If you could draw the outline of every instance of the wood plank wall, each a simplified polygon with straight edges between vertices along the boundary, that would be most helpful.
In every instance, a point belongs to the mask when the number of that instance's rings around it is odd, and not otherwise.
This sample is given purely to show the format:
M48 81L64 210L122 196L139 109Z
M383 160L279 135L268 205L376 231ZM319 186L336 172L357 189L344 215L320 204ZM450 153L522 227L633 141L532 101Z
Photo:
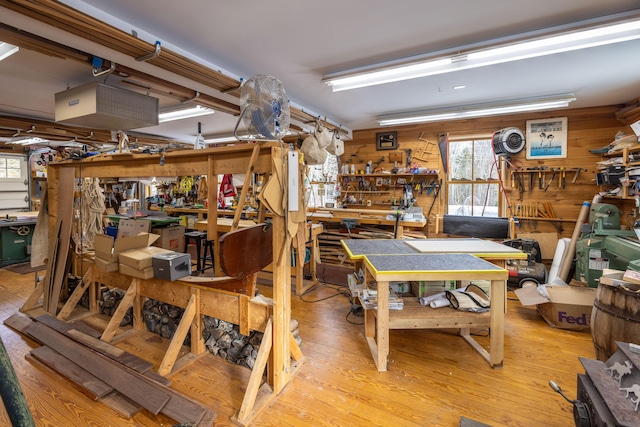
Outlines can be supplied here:
M380 165L390 170L394 165L388 161L390 151L376 151L376 132L397 130L398 134L398 150L402 152L410 148L414 154L426 143L422 139L437 143L439 134L446 133L455 138L461 137L488 136L501 129L514 126L525 132L527 120L560 117L568 117L568 157L563 159L526 160L526 149L512 157L514 161L521 161L523 168L545 166L550 169L564 166L568 169L582 167L589 171L581 173L576 182L572 183L574 172L566 173L566 189L558 188L557 176L546 192L535 189L530 193L526 191L520 201L518 191L510 186L510 176L505 180L506 194L512 206L516 204L551 202L557 218L571 221L562 222L562 231L558 237L571 237L583 201L591 201L599 189L595 184L595 166L602 156L590 153L589 149L600 148L612 142L618 131L632 133L631 128L616 119L616 114L623 106L611 106L520 114L436 123L429 123L400 127L367 129L353 132L353 140L345 143L345 152L341 157L341 162L356 163L356 169L364 169L367 161L375 161L385 155L385 161ZM523 221L516 232L528 232L532 231L553 232L558 230L551 221ZM432 154L424 161L415 160L419 166L441 170L440 178L444 178L438 148L432 145ZM435 216L444 213L445 202L443 198L435 204L427 225L429 237L435 237ZM631 202L606 198L605 203L611 203L623 209L622 219L633 206ZM416 201L426 214L434 198L424 195ZM552 174L547 173L546 178L548 183Z

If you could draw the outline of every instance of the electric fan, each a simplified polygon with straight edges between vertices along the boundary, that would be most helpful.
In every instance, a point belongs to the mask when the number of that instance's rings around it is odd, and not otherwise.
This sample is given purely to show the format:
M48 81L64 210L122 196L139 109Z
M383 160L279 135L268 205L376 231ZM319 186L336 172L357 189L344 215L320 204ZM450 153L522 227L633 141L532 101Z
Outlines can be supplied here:
M240 140L257 140L270 141L279 140L288 132L290 121L290 112L288 100L282 84L279 80L271 76L263 75L256 75L245 82L241 87L240 103L242 110L234 131L234 136ZM248 131L247 135L238 136L238 127L242 121L245 125Z
M525 139L521 130L515 127L508 127L500 130L494 133L492 138L493 148L496 155L504 155L515 154L521 151L525 145Z

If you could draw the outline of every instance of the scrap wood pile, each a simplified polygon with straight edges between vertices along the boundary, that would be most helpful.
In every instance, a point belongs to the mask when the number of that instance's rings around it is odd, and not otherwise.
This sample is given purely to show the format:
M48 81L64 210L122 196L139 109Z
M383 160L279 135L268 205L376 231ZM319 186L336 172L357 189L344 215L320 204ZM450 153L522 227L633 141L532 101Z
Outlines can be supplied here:
M178 422L200 427L213 426L216 415L214 411L195 401L169 388L170 381L152 371L153 364L98 339L100 333L82 322L66 323L46 314L33 319L17 312L3 322L8 326L43 345L32 350L27 357L31 360L36 360L52 369L72 382L87 395L113 409L127 418L131 418L143 408L156 415L160 413Z
M321 262L331 264L338 265L353 266L353 262L350 260L340 242L345 239L394 239L394 230L388 231L380 228L360 225L353 229L347 230L343 225L335 223L323 223L324 231L318 237L319 249ZM420 232L409 231L405 228L404 233L404 239L419 238L425 238L424 234Z

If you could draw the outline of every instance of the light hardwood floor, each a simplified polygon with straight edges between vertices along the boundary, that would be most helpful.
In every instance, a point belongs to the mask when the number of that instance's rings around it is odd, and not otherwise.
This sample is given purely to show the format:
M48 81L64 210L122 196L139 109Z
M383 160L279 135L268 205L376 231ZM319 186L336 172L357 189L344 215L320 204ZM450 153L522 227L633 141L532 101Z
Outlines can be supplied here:
M390 331L389 371L377 373L364 337L362 326L348 323L345 318L350 306L345 296L339 296L311 303L292 295L292 316L299 321L302 346L306 361L287 387L254 422L254 426L458 426L461 415L494 426L573 426L572 407L548 386L548 380L555 380L570 397L575 397L577 373L584 372L577 357L595 358L590 332L574 332L550 328L534 310L523 308L510 292L506 317L504 368L493 369L462 339L451 332L416 330ZM48 369L25 360L25 354L37 345L0 323L0 335L9 354L37 426L172 426L172 420L143 411L128 420L82 394L63 378ZM233 425L230 418L240 406L249 371L208 354L172 376L173 387L217 411L216 426ZM34 287L34 274L19 275L0 268L0 322L16 312ZM158 365L167 342L152 334L140 334L118 345ZM320 299L336 293L334 289L324 287L305 296L305 300ZM4 407L0 404L0 426L10 425ZM270 296L270 288L260 287L263 294ZM363 318L350 316L349 320L361 322Z

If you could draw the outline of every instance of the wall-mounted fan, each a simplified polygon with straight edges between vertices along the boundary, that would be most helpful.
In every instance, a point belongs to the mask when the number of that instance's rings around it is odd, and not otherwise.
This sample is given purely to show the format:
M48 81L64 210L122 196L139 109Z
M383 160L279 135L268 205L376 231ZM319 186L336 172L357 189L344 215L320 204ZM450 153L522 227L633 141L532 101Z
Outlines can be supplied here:
M492 137L493 148L496 155L508 155L515 154L523 150L525 145L525 137L521 130L515 127L508 127L495 132Z
M241 87L240 103L242 110L234 131L235 138L245 140L257 140L270 141L279 140L289 131L290 117L289 103L282 83L274 77L265 75L256 75L245 82ZM245 125L248 131L247 135L238 136L238 127L242 121Z

